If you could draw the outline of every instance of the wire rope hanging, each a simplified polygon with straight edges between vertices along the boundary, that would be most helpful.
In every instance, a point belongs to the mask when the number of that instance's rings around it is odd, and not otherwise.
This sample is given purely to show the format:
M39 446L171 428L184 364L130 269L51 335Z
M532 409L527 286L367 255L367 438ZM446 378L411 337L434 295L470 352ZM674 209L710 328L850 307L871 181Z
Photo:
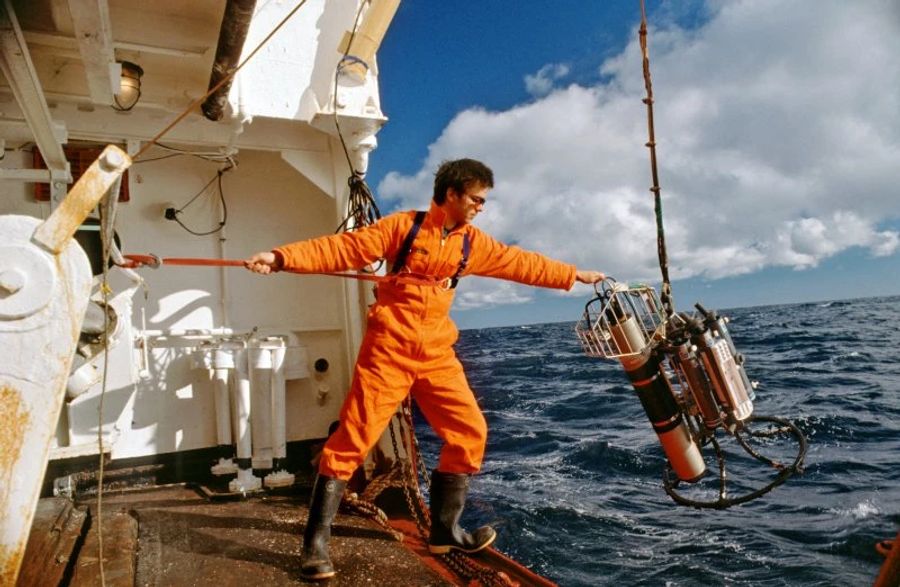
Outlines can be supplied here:
M585 353L592 357L618 360L628 375L667 458L662 481L666 493L677 503L698 508L722 509L758 498L802 470L808 442L799 428L786 419L754 414L755 384L745 370L745 357L737 351L727 325L729 319L696 303L694 313L676 312L669 275L657 159L645 5L640 1L641 25L639 30L648 124L648 142L657 233L658 260L662 276L661 296L649 285L619 283L610 277L595 287L596 295L588 302L575 330ZM746 481L726 472L725 441L731 441L755 462L775 471L774 478ZM718 475L712 479L703 450L713 449ZM728 482L738 485L738 492L730 493Z

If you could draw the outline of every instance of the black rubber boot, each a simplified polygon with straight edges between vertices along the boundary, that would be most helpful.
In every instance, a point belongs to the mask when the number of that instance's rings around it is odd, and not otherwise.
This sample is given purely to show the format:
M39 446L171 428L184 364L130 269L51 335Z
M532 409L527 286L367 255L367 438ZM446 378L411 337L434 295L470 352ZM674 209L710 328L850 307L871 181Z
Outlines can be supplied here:
M431 478L430 498L431 529L429 543L429 551L434 554L446 554L453 549L469 554L478 552L488 547L496 538L496 532L490 526L483 526L471 534L462 529L458 523L464 508L469 482L469 475L444 473L434 471Z
M347 482L339 479L318 475L314 484L308 519L304 533L303 546L301 556L301 576L306 579L317 580L328 579L336 574L329 556L328 548L332 522L342 498Z

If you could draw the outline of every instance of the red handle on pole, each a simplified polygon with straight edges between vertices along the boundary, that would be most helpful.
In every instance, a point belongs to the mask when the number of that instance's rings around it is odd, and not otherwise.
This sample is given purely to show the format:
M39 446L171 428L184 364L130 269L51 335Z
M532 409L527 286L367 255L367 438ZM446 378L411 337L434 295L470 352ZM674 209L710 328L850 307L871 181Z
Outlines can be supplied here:
M146 255L131 254L122 256L129 262L119 265L125 268L137 268L145 266L157 268L161 265L227 267L244 267L246 263L242 260L198 258L179 258L171 257L161 258L155 255ZM291 273L324 275L378 282L387 280L417 285L424 285L448 288L450 282L449 278L439 279L433 277L407 273L384 276L359 272L355 273L341 272L318 272L314 273L286 271Z

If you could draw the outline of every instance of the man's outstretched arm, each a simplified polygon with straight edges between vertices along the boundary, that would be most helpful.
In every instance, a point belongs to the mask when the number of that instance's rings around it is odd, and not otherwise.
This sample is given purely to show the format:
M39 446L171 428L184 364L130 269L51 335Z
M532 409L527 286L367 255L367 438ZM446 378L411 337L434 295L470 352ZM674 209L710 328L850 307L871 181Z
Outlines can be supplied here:
M596 283L606 277L602 272L579 269L573 265L552 259L539 253L500 243L482 231L476 229L473 234L471 259L468 270L464 273L510 280L529 285L569 290L576 281L589 284Z
M386 255L402 215L395 214L382 219L373 225L355 231L321 237L284 245L269 251L259 252L244 260L244 264L246 268L257 273L266 274L282 270L287 270L300 273L311 273L359 269Z

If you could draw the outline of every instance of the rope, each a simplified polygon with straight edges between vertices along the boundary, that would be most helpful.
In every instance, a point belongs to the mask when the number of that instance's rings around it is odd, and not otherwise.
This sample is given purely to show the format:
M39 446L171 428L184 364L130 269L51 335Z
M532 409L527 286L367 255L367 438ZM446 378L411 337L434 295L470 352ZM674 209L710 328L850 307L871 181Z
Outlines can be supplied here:
M160 139L179 123L192 111L210 96L231 80L238 71L243 68L274 35L306 2L306 0L301 0L273 29L253 50L246 58L203 95L195 100L177 117L166 127L141 147L136 154L132 157L133 161L137 161L152 145L157 144Z
M103 516L103 484L105 468L103 437L103 421L104 401L108 386L109 350L110 341L109 298L111 291L108 280L110 260L116 248L114 238L115 217L121 183L121 176L108 189L99 208L101 219L101 240L102 280L100 288L102 298L104 319L103 334L103 350L104 354L101 389L98 404L98 418L97 435L99 458L98 473L97 518L98 561L101 587L105 587Z
M744 422L747 426L744 430L749 437L772 437L778 435L790 435L797 439L799 446L797 456L792 464L786 465L764 456L751 447L739 431L728 431L743 449L755 459L776 469L779 473L772 482L758 490L736 497L728 497L726 487L725 454L714 434L708 437L704 445L708 443L714 448L718 467L718 498L714 501L702 501L689 499L678 494L676 490L682 482L675 476L673 480L671 463L667 460L663 476L664 490L678 503L698 508L722 509L754 499L770 491L795 473L802 471L802 463L807 450L807 440L799 429L787 420L766 416L753 416ZM646 96L642 101L647 109L648 141L645 146L649 148L652 183L650 190L654 196L654 208L657 232L658 259L662 277L660 301L666 314L664 325L674 323L675 312L669 273L663 221L663 214L658 172L653 109L654 100L651 80L645 0L640 0L641 18L639 37L642 56L642 65ZM752 421L773 423L781 427L759 432L752 431L749 426ZM691 437L697 437L696 429L692 429ZM697 303L698 309L705 314L705 310ZM688 415L689 411L682 404L682 409ZM687 422L691 424L693 420L689 415ZM664 352L672 353L671 347Z
M662 213L661 190L658 176L653 107L654 102L652 88L647 40L647 24L644 0L641 0L641 23L639 33L640 45L642 53L643 75L645 83L646 96L642 101L647 107L648 129L648 140L646 144L650 153L650 160L653 185L650 190L654 195L654 201L657 232L657 242L658 256L663 282L660 299L668 317L674 315L674 302L672 297L669 273Z
M104 401L108 384L109 345L110 339L108 306L110 289L108 283L108 261L110 254L109 246L105 236L101 240L103 264L103 275L101 287L104 315L104 355L101 391L98 404L98 427L97 432L99 459L97 506L98 563L100 572L100 585L105 587L104 560L104 551L102 515L103 483L104 470L103 431L103 415Z

